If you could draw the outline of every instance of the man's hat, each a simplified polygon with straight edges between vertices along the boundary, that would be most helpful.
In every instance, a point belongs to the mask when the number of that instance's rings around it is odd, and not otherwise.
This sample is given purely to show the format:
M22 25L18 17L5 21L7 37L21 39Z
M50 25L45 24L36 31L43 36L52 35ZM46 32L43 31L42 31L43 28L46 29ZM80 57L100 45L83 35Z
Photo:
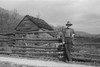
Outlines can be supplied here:
M66 27L67 26L71 26L73 25L69 22L71 21L67 21Z

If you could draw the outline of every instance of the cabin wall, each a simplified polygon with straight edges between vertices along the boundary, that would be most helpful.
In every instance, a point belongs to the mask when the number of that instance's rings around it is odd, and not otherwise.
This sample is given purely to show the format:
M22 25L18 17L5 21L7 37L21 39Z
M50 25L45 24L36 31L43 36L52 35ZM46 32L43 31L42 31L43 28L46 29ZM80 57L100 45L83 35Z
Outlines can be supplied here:
M48 38L46 39L50 38L54 38L52 36L47 33L40 33L36 34L32 33L34 34L26 34L26 37L24 38L31 39L38 38L43 39L45 39ZM30 43L27 43L27 45L30 45L35 46L33 45L38 46L40 46L48 43L32 43L34 44ZM42 31L40 28L38 31Z
M40 33L36 34L32 33L34 34L26 34L26 38L31 38L29 39L36 38L42 38L40 39L47 38L54 38L52 36L47 33ZM40 28L38 31L42 31Z

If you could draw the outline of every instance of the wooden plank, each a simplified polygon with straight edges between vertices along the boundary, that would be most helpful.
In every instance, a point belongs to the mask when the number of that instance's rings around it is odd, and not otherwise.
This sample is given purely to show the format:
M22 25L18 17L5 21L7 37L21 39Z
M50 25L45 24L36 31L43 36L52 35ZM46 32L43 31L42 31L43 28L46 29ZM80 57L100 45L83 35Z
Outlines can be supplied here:
M74 49L78 49L85 50L94 50L92 51L96 50L100 50L100 49L96 49L94 46L94 48L92 47L91 49L91 47L79 46L73 46Z
M80 47L76 46L73 46L73 50L76 51L80 51L78 52L83 51L92 53L97 52L95 53L100 53L100 49L98 48L93 47L95 48L91 47L93 48L90 47L86 47L78 46Z
M58 48L48 47L40 47L36 46L38 47L34 46L36 47L32 46L27 46L17 45L13 45L13 47L17 47L24 48L31 48L42 49L56 49Z
M99 59L100 61L100 54L96 54L84 53L72 53L72 56L82 57L90 59Z
M9 39L11 37L5 36L0 36L0 39Z
M53 50L57 50L59 48L53 47L45 47L35 46L31 46L19 45L13 45L9 48L16 49L22 49L23 48L28 49L26 48L31 49L45 49L43 50L48 49ZM0 49L4 48L8 48L7 47L3 46L0 46ZM8 45L8 47L9 47L9 46Z
M72 60L78 61L91 62L100 62L100 59L94 59L81 57L72 57Z
M0 51L0 54L11 54L11 52L7 51Z
M55 61L53 60L58 60L60 59L56 56L44 56L36 55L38 56L34 55L28 55L30 54L25 55L17 54L20 58L21 57L25 57L29 58L40 59L40 58L43 59L47 59ZM15 54L15 55L16 55L16 54Z
M48 41L55 43L62 43L62 39L56 39L58 38L52 39L39 39L37 38L33 39L21 38L13 38L10 40L21 40L30 41L37 42L35 41L39 42L39 41L43 42L41 41L46 42L50 42Z
M62 42L56 41L24 41L24 43L60 43Z
M46 41L58 41L60 39L56 38L48 38L50 39L46 38L47 39L40 38L36 38L30 39L18 37L12 38L14 40L23 40L36 41L43 41L41 40Z
M18 31L14 33L19 34L27 34L38 33L56 33L58 31L37 31L25 32L18 32Z
M0 40L0 42L10 42L7 40Z
M4 36L8 36L15 35L15 33L0 33L0 35Z
M99 56L100 58L100 54L96 54L84 53L73 52L70 54L75 55L80 55L80 56L84 55L95 56Z
M0 54L26 54L37 55L41 56L42 55L56 55L54 56L59 55L63 55L63 53L59 52L14 52L4 51L0 51Z
M76 43L78 44L74 44L74 46L81 46L92 45L97 46L95 45L100 45L100 43Z
M8 49L6 48L13 48L11 47L6 44L2 45L0 45L0 49L4 48Z
M29 55L17 55L20 57L25 57L32 58L41 59L39 58L44 59L50 59L48 60L53 59L59 59L55 56L51 56L53 57L47 56L49 57L45 56L37 56L31 55L33 56Z
M23 49L13 48L10 50L15 51L34 51L47 52L58 52L58 51L54 49L52 50L39 49Z
M63 55L63 53L55 52L13 52L13 54L27 54L40 55Z

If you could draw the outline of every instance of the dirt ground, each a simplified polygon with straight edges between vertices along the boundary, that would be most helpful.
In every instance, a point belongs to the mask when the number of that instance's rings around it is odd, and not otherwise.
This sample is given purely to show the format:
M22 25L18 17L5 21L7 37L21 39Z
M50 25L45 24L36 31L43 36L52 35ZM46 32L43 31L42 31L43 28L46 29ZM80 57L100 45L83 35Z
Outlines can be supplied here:
M95 67L93 66L86 65L71 63L58 62L50 61L39 60L33 59L29 59L21 58L7 57L0 57L0 67Z

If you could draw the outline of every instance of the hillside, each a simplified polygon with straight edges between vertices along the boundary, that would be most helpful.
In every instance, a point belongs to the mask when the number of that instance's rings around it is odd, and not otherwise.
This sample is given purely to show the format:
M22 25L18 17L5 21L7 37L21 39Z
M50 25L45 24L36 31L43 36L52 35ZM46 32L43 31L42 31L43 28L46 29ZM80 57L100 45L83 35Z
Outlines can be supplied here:
M87 37L98 38L100 37L100 34L91 34L86 32L80 31L75 31L76 36L85 37Z
M88 37L93 37L93 35L82 31L75 31L75 33L77 36Z

